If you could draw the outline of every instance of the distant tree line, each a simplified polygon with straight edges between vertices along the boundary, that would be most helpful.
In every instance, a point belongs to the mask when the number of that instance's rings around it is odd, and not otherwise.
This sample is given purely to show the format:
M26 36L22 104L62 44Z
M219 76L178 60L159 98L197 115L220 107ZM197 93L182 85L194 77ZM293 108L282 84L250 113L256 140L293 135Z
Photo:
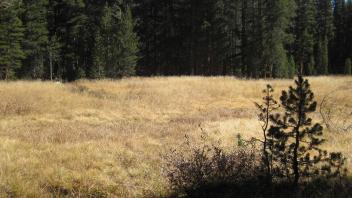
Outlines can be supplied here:
M141 52L139 72L146 75L162 74L167 75L233 75L248 77L292 77L298 67L303 66L305 75L341 74L345 72L344 66L346 60L352 56L352 1L338 0L204 0L176 0L168 1L148 0L135 5L135 15L138 19L139 24L136 29L141 39Z
M119 0L96 1L90 0L7 0L6 5L0 7L0 78L5 79L17 78L36 79L55 79L73 80L81 78L96 78L107 77L116 78L135 74L135 67L137 63L138 43L137 35L134 31L135 26L130 5Z
M54 79L73 80L81 78L117 78L134 75L232 75L255 78L270 77L282 78L291 77L301 68L306 75L351 74L352 42L352 0L189 0L147 0L143 1L123 0L3 0L0 4L0 79L24 78L29 79Z

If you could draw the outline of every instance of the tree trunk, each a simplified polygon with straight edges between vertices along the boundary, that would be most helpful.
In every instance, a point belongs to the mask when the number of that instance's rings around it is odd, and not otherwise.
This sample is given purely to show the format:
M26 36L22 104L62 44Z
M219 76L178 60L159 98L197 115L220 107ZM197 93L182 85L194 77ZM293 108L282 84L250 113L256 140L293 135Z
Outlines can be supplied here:
M300 140L299 142L299 137L300 133L299 132L299 128L294 129L296 130L295 135L296 136L295 139L295 145L294 150L293 163L294 179L294 186L297 187L298 187L299 178L300 178L298 159L298 151Z
M296 126L294 130L295 130L295 143L293 161L294 181L294 187L298 188L298 183L300 178L298 152L300 144L300 127L302 123L302 117L305 99L303 97L302 82L299 80L300 81L298 86L299 96L298 96L300 100L298 106L299 104L298 115L298 121ZM301 68L303 64L301 62Z
M52 82L53 78L53 69L52 56L52 52L49 52L49 57L50 71L50 79Z

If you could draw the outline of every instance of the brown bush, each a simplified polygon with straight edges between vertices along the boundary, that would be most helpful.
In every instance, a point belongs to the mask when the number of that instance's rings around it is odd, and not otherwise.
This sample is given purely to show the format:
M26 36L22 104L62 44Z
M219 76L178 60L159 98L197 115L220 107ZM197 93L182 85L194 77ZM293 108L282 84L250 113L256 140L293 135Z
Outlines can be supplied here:
M255 181L261 173L258 168L258 164L260 157L257 153L257 150L253 144L247 144L235 149L226 150L217 145L211 144L205 144L201 146L192 146L188 140L182 145L181 149L174 149L168 154L164 156L165 163L164 172L173 190L189 195L202 189L207 188L218 188L225 185L241 185L248 184L249 181Z

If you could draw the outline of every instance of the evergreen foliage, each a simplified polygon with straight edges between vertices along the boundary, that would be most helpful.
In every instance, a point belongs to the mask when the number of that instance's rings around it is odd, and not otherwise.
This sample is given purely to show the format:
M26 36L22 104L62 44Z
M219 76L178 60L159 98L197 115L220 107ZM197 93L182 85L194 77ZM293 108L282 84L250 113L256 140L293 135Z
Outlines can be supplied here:
M274 99L273 94L274 90L271 85L267 85L266 89L262 90L264 95L262 104L256 103L255 104L258 110L258 118L261 123L262 130L263 134L263 140L262 144L263 146L262 151L262 155L263 159L262 159L264 170L266 174L266 178L271 184L273 173L273 166L274 168L273 159L273 152L272 154L274 143L274 138L271 133L270 135L269 133L271 114L272 116L273 112L279 108L278 102Z
M315 25L316 9L314 0L296 0L297 6L297 12L295 28L296 33L295 50L295 57L296 61L303 69L304 73L308 75L312 75L314 70L315 65L313 65L312 59L314 52L314 45Z
M304 74L311 75L341 74L345 72L344 65L346 57L352 57L352 2L343 0L247 0L177 0L169 1L151 0L145 1L119 0L92 1L88 0L4 0L0 3L2 32L12 28L10 24L17 27L19 34L12 43L18 46L10 49L15 51L12 59L16 61L2 78L11 76L21 78L75 80L81 78L119 78L136 74L143 75L234 75L241 77L262 78L282 78L293 77L293 63L303 68ZM8 54L3 60L10 58ZM8 38L5 33L1 36ZM10 42L4 39L3 43Z
M317 13L316 20L317 28L315 37L316 53L316 69L319 75L324 75L328 74L329 58L329 43L332 39L334 34L333 15L333 5L331 0L320 0L316 2L317 4Z
M58 39L55 35L48 38L47 54L49 67L47 69L46 67L45 73L47 74L47 78L51 79L49 80L53 80L54 77L55 79L54 73L54 69L59 67L60 61L61 63L60 57L61 59L60 52L61 48L61 44L58 40ZM59 75L56 75L56 79L58 76ZM45 77L44 75L43 77Z
M21 62L25 55L23 51L21 46L23 39L23 33L24 31L22 23L18 16L19 16L20 6L21 1L14 1L7 7L1 7L0 10L0 78L7 80L15 77L15 71L21 67Z
M323 127L318 123L314 123L309 115L315 111L317 104L314 100L314 95L310 88L310 83L299 74L294 87L289 87L289 91L283 91L280 99L282 106L278 105L273 95L274 89L268 84L263 91L263 99L261 103L255 103L258 110L258 119L261 124L263 136L262 140L254 138L247 140L243 139L240 134L236 135L238 148L225 150L220 146L220 141L216 143L209 142L206 132L202 135L203 145L192 144L187 135L185 144L176 149L172 149L164 158L165 165L163 171L173 191L172 196L197 197L344 197L349 196L351 183L346 174L347 170L343 167L346 160L341 153L329 153L321 148L324 142L323 135Z
M112 78L135 75L135 67L137 62L138 42L137 35L133 31L134 27L134 23L130 9L128 7L124 11L119 5L115 4L111 8L106 5L104 9L100 24L100 30L96 36L96 40L95 63L97 66L98 71L95 71L99 74L97 76L101 77L105 75Z
M24 9L23 18L22 20L25 28L24 40L22 46L27 58L24 60L20 75L25 77L40 78L43 76L44 70L44 62L47 56L48 36L46 9L48 2L47 0L23 0Z
M323 137L323 127L318 123L314 123L309 114L315 111L318 103L314 101L314 95L310 87L308 80L299 75L295 82L295 87L290 87L288 91L283 91L280 98L282 108L283 106L285 112L276 114L270 116L273 124L269 130L268 135L273 137L273 149L271 150L275 166L274 171L277 176L288 178L297 187L301 177L306 178L311 178L323 174L335 174L329 165L333 166L332 160L343 164L343 157L337 153L331 153L330 155L324 150L321 147L325 140ZM320 164L324 162L328 162L328 164Z
M296 6L294 1L286 0L280 0L278 1L274 0L270 0L266 5L265 14L266 18L265 23L265 30L263 42L264 42L263 65L268 65L270 69L273 68L273 77L286 78L289 76L289 65L287 57L287 53L284 47L291 42L292 35L288 31L290 23L295 14L294 10Z
M134 31L135 23L132 17L131 9L128 6L121 14L121 18L117 25L119 25L117 33L114 39L118 42L116 43L118 48L116 52L116 56L113 65L117 64L116 65L112 72L108 73L113 77L117 77L130 76L135 74L135 69L138 59L137 55L138 51L138 37Z
M351 60L349 57L347 60L346 58L345 65L345 74L347 75L351 75L352 73L352 65Z
M297 69L293 56L290 56L288 62L288 76L289 78L293 78L296 74L297 73Z

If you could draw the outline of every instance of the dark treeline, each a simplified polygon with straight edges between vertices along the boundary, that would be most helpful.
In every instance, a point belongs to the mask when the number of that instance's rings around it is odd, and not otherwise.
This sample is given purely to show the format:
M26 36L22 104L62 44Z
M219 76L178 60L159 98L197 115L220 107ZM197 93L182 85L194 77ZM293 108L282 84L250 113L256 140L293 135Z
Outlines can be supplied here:
M92 0L6 0L10 3L2 3L0 13L0 75L2 79L17 78L33 78L74 80L80 78L98 78L105 77L116 78L135 74L135 67L137 62L138 44L137 36L134 32L135 25L130 6L119 0L96 1Z
M293 76L299 67L307 75L350 74L352 53L352 0L189 0L146 0L142 1L122 0L2 0L0 4L0 79L53 79L73 80L81 78L119 78L125 76L140 75L233 75L252 78L269 77L283 78Z

